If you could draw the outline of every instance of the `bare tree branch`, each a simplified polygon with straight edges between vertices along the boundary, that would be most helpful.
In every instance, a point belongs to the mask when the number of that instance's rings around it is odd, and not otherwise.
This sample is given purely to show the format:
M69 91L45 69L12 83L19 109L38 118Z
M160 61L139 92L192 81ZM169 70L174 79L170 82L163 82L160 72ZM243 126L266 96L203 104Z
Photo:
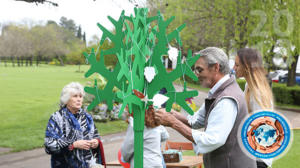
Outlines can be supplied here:
M24 1L30 3L34 3L38 4L39 3L43 3L41 4L45 3L45 2L50 4L54 6L58 6L58 4L54 2L46 0L14 0L17 1Z

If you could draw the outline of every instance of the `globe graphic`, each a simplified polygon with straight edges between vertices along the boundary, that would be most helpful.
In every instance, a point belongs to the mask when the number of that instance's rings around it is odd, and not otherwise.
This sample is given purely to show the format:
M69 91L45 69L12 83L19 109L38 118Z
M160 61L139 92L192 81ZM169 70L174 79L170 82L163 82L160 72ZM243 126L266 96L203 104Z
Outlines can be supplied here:
M272 126L265 124L260 126L255 130L253 131L255 136L255 139L260 145L265 147L270 146L276 142L277 135L276 131Z

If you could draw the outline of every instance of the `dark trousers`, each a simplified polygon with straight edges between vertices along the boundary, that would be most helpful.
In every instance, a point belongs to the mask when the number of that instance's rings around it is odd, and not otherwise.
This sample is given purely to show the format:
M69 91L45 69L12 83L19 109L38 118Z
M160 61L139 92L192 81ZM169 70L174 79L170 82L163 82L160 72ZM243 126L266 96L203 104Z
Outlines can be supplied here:
M264 163L265 162L258 161L256 161L257 165L257 168L267 168L269 166Z

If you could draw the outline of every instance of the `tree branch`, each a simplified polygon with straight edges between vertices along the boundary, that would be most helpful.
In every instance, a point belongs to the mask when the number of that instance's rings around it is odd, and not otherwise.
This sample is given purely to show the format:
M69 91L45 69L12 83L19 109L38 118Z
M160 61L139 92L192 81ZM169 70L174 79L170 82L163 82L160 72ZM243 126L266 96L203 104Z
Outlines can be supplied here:
M46 0L14 0L17 1L22 1L30 3L37 3L35 4L42 3L42 5L45 1L46 2L54 6L58 6L58 4L54 2Z

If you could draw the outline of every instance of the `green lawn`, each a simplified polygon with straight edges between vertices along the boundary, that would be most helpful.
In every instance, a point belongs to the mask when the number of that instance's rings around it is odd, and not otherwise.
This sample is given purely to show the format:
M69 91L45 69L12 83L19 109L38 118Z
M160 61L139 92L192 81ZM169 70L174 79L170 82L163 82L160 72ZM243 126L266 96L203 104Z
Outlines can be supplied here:
M294 135L291 147L290 147L289 151L284 154L283 157L279 158L279 159L274 161L272 167L273 168L293 168L300 167L299 164L300 152L300 130L294 130Z
M42 147L43 143L45 127L51 114L57 110L61 91L63 86L73 81L77 81L86 86L88 81L93 81L96 75L87 79L84 77L84 73L77 73L78 66L71 66L71 65L62 67L58 66L43 65L30 67L5 67L1 64L0 69L0 147L6 147L11 148L15 151L26 150L38 147ZM97 128L99 129L101 135L125 130L127 124L122 121L115 121L117 122L101 123L97 124ZM89 67L86 65L80 67L85 73Z

